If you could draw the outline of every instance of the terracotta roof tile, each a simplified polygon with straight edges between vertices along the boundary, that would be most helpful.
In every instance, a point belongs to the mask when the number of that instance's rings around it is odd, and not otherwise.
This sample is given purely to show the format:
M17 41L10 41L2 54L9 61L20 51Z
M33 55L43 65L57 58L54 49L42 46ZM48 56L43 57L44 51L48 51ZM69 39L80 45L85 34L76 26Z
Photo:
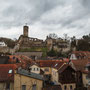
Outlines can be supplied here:
M82 59L86 58L88 59L89 57L90 59L90 52L88 51L75 51L71 53L76 55L76 57L80 57L81 59L84 58Z
M0 67L0 82L9 81L7 80L12 81L14 80L14 70L18 67L14 64L1 64ZM9 70L12 70L12 73L9 73Z
M59 67L65 63L65 62L61 60L40 60L36 62L38 63L40 67L52 67L57 69L61 68Z
M9 55L9 63L12 64L16 64L20 66L25 69L28 68L29 64L33 63L32 62L32 61L29 57L22 55Z
M77 71L83 71L84 70L86 65L88 64L88 60L72 60L71 62L73 63Z

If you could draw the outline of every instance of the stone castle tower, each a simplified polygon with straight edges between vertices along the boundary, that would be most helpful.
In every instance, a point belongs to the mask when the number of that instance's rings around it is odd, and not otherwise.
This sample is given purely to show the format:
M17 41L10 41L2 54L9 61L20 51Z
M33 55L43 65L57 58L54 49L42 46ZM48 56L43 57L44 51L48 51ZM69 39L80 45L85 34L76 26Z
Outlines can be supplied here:
M23 36L24 36L28 37L29 29L29 27L25 25L23 28Z

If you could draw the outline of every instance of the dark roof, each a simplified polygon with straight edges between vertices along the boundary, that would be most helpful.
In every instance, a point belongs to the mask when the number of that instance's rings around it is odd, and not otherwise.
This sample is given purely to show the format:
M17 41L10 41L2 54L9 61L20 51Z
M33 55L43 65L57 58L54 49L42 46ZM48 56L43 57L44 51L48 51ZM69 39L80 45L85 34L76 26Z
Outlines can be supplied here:
M26 71L28 70L20 69L22 70L18 70L17 73L22 75L26 76L37 79L41 80L45 80L44 79L41 75L34 73Z
M0 67L0 82L10 81L14 81L14 70L18 67L16 65L12 64L1 64ZM9 70L12 70L12 73L9 73Z
M71 66L67 64L63 64L58 71L60 73L62 73L65 69L69 67L74 71L75 71Z

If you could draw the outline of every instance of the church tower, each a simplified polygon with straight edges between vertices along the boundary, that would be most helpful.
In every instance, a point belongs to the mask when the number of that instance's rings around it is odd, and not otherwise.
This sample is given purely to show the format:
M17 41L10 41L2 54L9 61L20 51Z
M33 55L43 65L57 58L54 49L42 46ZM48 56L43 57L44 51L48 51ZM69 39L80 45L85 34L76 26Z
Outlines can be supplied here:
M28 32L29 28L26 24L23 28L23 35L27 37L28 37Z

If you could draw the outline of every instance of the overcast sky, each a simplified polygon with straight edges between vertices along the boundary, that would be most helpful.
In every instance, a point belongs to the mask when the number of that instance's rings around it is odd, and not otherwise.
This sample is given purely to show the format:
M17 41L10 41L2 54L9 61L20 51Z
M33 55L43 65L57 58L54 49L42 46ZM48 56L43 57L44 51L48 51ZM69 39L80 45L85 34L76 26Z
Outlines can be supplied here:
M32 37L36 37L41 39L45 39L48 34L51 33L55 33L60 37L62 37L64 33L67 33L69 37L74 35L79 38L80 37L85 34L89 34L90 32L90 0L0 0L0 37L8 37L14 39L12 38L17 38L22 34L23 30L23 24L24 26L27 22L30 28L29 31L29 36Z

